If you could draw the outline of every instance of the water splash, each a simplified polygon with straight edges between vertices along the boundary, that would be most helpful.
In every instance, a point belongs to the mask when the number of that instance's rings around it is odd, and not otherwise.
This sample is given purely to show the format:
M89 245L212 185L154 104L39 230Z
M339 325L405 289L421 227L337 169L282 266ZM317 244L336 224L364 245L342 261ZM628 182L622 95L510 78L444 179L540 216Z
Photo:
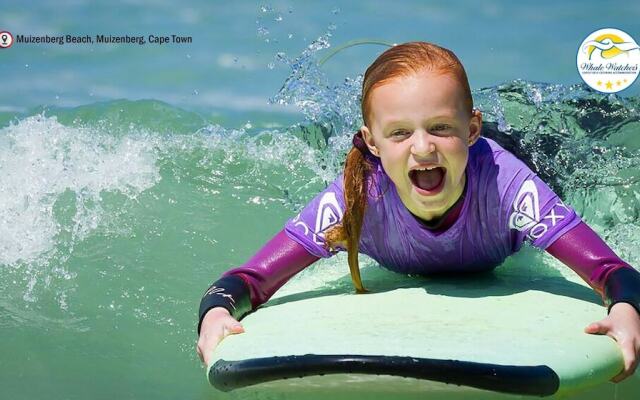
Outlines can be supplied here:
M243 129L230 129L209 122L198 115L161 104L119 101L56 111L58 117L39 115L23 119L0 131L0 183L10 189L0 195L3 234L19 238L3 241L0 289L16 308L18 298L35 305L49 304L42 298L54 298L58 308L82 314L76 303L86 289L102 294L99 303L86 306L123 319L128 315L168 326L176 320L162 313L186 306L179 293L188 293L194 281L176 279L177 266L190 265L208 281L211 274L206 251L212 249L234 261L233 254L247 254L254 250L224 243L239 215L276 216L280 225L340 173L354 131L361 125L360 106L361 76L347 78L332 86L317 61L331 47L329 31L293 58L276 51L275 59L291 72L271 102L297 106L306 118L289 127L268 129L258 115L244 116ZM628 262L637 265L640 260L633 238L639 238L638 171L638 100L599 95L579 85L567 87L519 80L473 91L476 104L485 114L485 136L492 137L527 163L591 224ZM160 271L172 277L171 285L162 281L141 285ZM91 114L90 120L79 118Z
M83 239L97 227L102 218L101 197L104 192L116 191L131 199L144 190L154 185L160 177L154 165L155 156L151 144L144 139L131 135L121 138L105 135L89 129L67 127L60 124L55 117L37 115L23 120L0 131L0 185L4 190L0 193L1 217L0 264L10 266L19 263L30 263L54 248L56 239L67 234L69 246Z

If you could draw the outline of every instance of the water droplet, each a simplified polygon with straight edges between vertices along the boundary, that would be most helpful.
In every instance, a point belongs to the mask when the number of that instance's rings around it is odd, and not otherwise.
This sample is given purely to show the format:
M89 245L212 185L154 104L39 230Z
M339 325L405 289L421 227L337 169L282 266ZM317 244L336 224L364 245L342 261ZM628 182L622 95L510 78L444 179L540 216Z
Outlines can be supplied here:
M260 37L264 37L268 35L269 35L269 31L265 27L260 26L257 30L259 38Z

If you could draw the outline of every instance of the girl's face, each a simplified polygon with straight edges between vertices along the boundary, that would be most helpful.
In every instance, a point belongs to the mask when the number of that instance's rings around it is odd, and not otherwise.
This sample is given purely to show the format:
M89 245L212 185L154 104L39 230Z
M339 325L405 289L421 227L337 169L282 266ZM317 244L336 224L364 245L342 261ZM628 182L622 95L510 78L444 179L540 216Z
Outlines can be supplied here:
M465 183L465 172L468 156L468 147L474 143L480 135L482 119L479 111L470 112L464 108L464 93L461 86L452 75L435 73L425 70L416 74L393 79L373 89L370 100L369 127L362 126L363 136L371 152L380 158L383 168L395 185L403 203L413 214L427 221L442 216L447 209L451 207L462 194ZM417 172L416 168L436 168L427 172Z

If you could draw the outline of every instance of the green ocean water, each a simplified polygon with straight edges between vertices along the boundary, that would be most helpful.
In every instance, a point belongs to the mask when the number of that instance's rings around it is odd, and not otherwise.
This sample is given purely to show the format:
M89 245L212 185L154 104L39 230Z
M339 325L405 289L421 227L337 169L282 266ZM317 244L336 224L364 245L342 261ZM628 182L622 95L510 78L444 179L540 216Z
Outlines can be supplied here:
M331 119L279 128L225 129L201 116L155 101L116 101L68 109L50 110L14 119L0 131L2 227L0 322L3 336L2 387L17 398L39 398L53 392L61 398L107 398L115 395L133 398L208 397L208 392L194 351L196 310L202 290L223 271L244 262L316 193L338 174L351 131ZM637 266L640 258L635 242L639 236L639 176L637 99L612 100L574 88L546 88L516 81L509 85L476 92L478 103L496 123L487 123L487 133L530 150L522 157L537 168L576 210L624 259ZM348 270L344 257L321 261L294 279L315 279ZM547 265L568 276L573 273L550 258L531 249L513 256ZM639 388L635 378L620 386ZM603 122L609 115L615 115L618 123ZM541 266L540 274L550 273Z
M194 95L181 74L166 81L155 75L156 85L168 87L154 95L145 79L127 78L119 88L89 96L85 83L99 81L88 66L77 67L78 82L66 89L39 87L26 75L13 71L0 98L0 346L0 398L14 399L208 399L214 397L195 352L197 307L203 290L225 270L243 263L340 172L353 130L359 126L359 89L362 78L339 65L361 51L378 52L383 48L365 45L339 55L322 69L315 62L339 41L335 29L310 31L303 48L276 55L274 42L263 43L278 30L270 28L270 34L258 29L258 37L266 47L246 50L271 54L282 74L270 90L257 95L265 105L253 108L251 101L209 107L202 94ZM486 117L485 135L496 139L537 171L621 257L637 268L640 264L640 138L640 99L634 92L623 96L597 94L578 83L542 83L524 78L473 87L475 101ZM256 3L246 8L252 32L276 19L279 12L311 22L313 11L323 12L328 24L356 14L326 6L291 6L287 2L263 11ZM530 264L532 274L559 274L574 280L575 274L554 259L533 249L524 249L505 265ZM297 282L329 280L349 270L343 254L318 262L294 278ZM640 391L640 379L636 375L619 385L605 384L578 399L633 399ZM64 53L28 68L63 70L88 55ZM230 94L249 90L241 80L221 90ZM252 65L249 59L231 58L224 63ZM33 58L38 51L56 52L48 47L19 55ZM302 37L303 28L293 24L290 31ZM96 7L89 15L95 18L106 10ZM134 52L132 66L145 62ZM344 27L350 39L361 37ZM181 97L169 97L170 90L182 93ZM364 257L363 265L376 265ZM14 20L22 14L13 10Z

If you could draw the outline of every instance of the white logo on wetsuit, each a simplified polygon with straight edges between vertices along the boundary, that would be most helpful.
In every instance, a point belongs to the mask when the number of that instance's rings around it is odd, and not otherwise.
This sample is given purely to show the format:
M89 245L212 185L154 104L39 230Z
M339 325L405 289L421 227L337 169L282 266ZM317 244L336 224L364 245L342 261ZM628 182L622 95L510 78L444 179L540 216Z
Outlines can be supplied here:
M315 243L322 245L323 243L324 236L322 232L332 225L340 221L343 216L343 212L337 200L335 192L327 192L322 197L319 202L316 215L315 231L312 231L304 221L300 219L301 213L297 214L292 221L295 227L301 227L306 237L310 235ZM315 232L318 232L317 236Z
M529 230L528 236L531 240L535 240L545 234L549 228L557 225L560 221L564 220L571 211L561 200L557 201L554 206L541 221L540 214L539 197L538 192L533 180L528 180L523 183L512 205L513 211L510 216L509 221L509 227L523 232ZM549 223L543 220L550 221L550 227Z
M219 288L214 285L213 285L205 292L205 296L209 295L214 294L221 296L230 300L230 303L234 310L236 309L235 305L235 301L232 295L224 293L225 289L223 288Z
M513 211L509 219L509 228L524 231L530 229L528 235L531 239L536 239L543 235L549 229L545 224L539 223L540 217L539 198L537 188L532 180L528 180L523 183L512 205Z
M324 242L318 239L320 238L324 239L323 231L329 227L339 222L343 216L343 212L337 200L335 192L326 192L322 197L319 203L316 217L315 230L318 234L314 234L313 237L314 242L322 245Z
M305 236L307 236L309 232L309 228L307 224L305 222L300 220L300 218L301 214L299 212L292 221L295 227L299 227L298 226L302 227Z

